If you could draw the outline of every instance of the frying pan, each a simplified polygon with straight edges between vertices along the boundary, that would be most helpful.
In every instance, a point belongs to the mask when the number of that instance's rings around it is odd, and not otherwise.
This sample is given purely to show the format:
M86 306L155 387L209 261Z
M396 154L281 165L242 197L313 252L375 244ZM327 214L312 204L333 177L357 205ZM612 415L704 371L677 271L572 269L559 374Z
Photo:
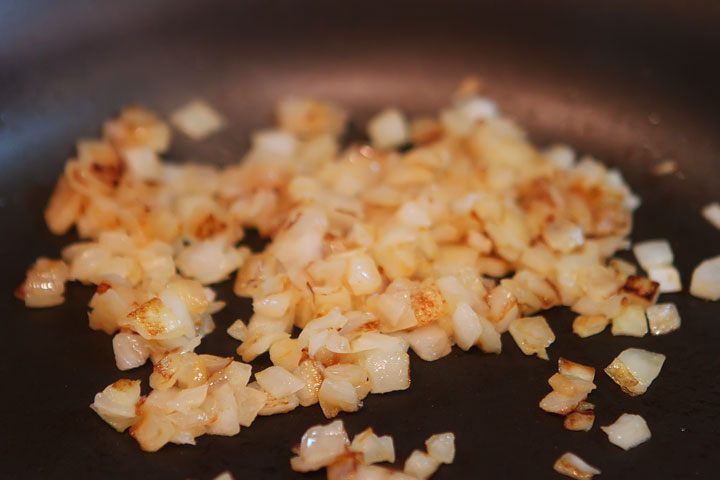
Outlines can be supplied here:
M98 135L101 122L129 101L163 113L197 96L205 99L227 116L229 127L208 141L191 142L178 134L168 159L233 163L247 146L247 133L270 123L273 101L292 92L333 99L351 110L358 138L367 117L385 105L396 105L411 113L433 112L444 104L456 82L469 73L482 74L488 94L541 145L562 140L621 169L644 202L636 214L633 240L669 238L685 285L698 261L720 253L720 234L699 216L700 206L720 198L720 8L710 1L498 2L239 1L223 2L176 0L106 2L34 0L0 2L0 203L3 274L0 279L2 331L2 465L4 478L210 478L227 469L240 478L294 478L289 466L290 448L310 425L327 422L318 407L303 408L286 415L261 418L234 438L202 436L195 447L169 445L156 454L143 453L129 435L116 433L88 408L95 393L122 376L147 380L149 366L123 375L115 369L110 337L87 327L86 305L92 290L71 284L64 306L30 311L9 294L37 255L54 256L76 236L54 237L45 228L40 212L77 138ZM557 335L548 362L524 356L506 335L501 356L456 351L434 364L412 357L412 386L408 391L369 396L358 414L340 415L351 435L369 426L396 439L397 458L402 460L431 434L453 430L457 438L456 463L440 468L436 478L558 478L551 466L560 453L571 450L603 470L602 478L716 478L720 462L720 355L720 306L682 294L665 295L663 300L676 302L684 320L682 328L671 335L638 339L603 334L582 340L570 334L571 313L561 308L546 314ZM630 399L600 370L590 400L597 405L596 425L589 434L565 431L561 419L538 409L559 355L600 368L630 345L668 355L663 372L644 396ZM641 413L651 428L653 440L626 453L610 444L597 426L612 423L622 412ZM204 341L199 351L233 356L236 344L223 332L233 319L250 317L250 302L235 298L226 283L217 290L230 305L216 316L217 330ZM650 175L651 166L669 158L679 163L679 174L661 177Z

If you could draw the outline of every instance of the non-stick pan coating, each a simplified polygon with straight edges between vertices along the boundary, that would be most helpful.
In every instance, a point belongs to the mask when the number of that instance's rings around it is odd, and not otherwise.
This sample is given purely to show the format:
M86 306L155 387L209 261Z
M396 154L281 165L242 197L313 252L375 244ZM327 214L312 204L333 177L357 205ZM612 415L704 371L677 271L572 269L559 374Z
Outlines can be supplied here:
M698 261L720 253L720 234L699 216L699 207L720 198L720 14L714 2L509 2L399 2L133 1L113 2L16 0L0 3L0 207L3 272L0 287L2 403L0 452L3 478L98 478L209 479L226 469L246 479L293 477L289 467L290 449L308 426L326 421L318 407L302 408L285 415L261 418L234 438L203 436L195 447L169 445L157 454L142 453L130 435L116 433L88 408L95 393L122 376L147 379L149 367L123 375L114 366L110 336L88 329L86 308L92 289L71 284L66 304L54 309L28 310L10 294L37 255L55 256L75 236L55 237L47 232L40 213L76 138L98 135L101 121L132 101L163 113L194 97L203 97L228 117L230 127L210 140L194 144L178 134L169 157L181 161L192 159L226 164L237 161L251 129L269 125L273 100L290 92L334 99L350 109L358 126L375 110L392 103L412 113L433 112L445 103L454 84L469 72L484 76L488 93L540 143L564 141L621 169L642 199L632 239L670 238L685 286ZM369 426L396 439L397 458L404 459L431 434L451 430L458 436L456 462L439 470L436 478L557 478L551 467L558 455L569 449L604 471L601 478L714 479L719 471L720 419L720 307L682 293L663 297L677 303L683 319L682 330L667 336L638 339L603 334L582 341L570 333L571 313L562 308L547 314L558 338L550 349L550 362L524 356L506 335L502 356L457 351L434 364L412 357L412 386L409 391L369 396L360 412L341 416L352 435ZM630 399L601 371L591 401L597 405L596 427L588 434L565 431L561 419L537 408L559 355L601 368L630 345L664 353L669 357L660 376L644 396ZM626 411L646 417L653 440L627 453L610 444L599 429ZM237 299L225 284L218 289L230 306L215 317L219 328L203 342L202 351L232 356L236 343L223 332L233 319L250 317L250 302ZM648 172L655 163L668 159L677 160L682 175L655 177Z

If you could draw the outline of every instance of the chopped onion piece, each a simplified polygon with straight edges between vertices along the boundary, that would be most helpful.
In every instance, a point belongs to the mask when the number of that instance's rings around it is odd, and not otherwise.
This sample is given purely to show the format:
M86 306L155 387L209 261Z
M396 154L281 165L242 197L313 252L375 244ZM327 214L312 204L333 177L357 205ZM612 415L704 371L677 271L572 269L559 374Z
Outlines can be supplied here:
M149 344L140 336L136 334L126 333L119 333L114 336L112 341L116 364L119 370L129 370L143 365L149 357L151 349Z
M654 267L648 270L648 277L659 284L659 289L660 293L669 293L680 292L682 288L679 271L674 266L666 266L662 267Z
M575 410L580 403L586 398L587 394L580 394L572 396L568 396L558 392L552 391L541 400L539 404L540 408L545 411L562 415L566 415Z
M647 441L651 438L651 433L645 420L639 415L624 413L612 425L600 427L608 436L610 442L626 450L636 447L638 445Z
M696 297L713 301L720 300L720 256L717 256L703 261L696 267L693 273L690 289L690 293Z
M675 303L666 303L664 304L658 304L648 307L646 311L651 334L654 335L663 335L679 329L681 325L681 319Z
M594 423L595 415L593 411L574 411L566 416L564 420L564 428L573 431L590 431Z
M599 475L601 472L587 463L575 454L568 452L566 452L556 461L553 467L555 471L563 475L579 480L591 480L594 475Z
M672 250L668 241L663 238L658 240L652 240L636 243L633 247L633 251L637 260L646 272L655 267L661 267L671 265L674 259Z
M521 350L526 355L531 355L536 354L540 358L547 360L548 358L546 350L555 340L555 336L544 318L540 316L533 317L519 318L510 323L509 330L513 338Z
M425 443L428 454L439 462L447 464L453 463L455 455L455 436L451 431L446 433L436 434L428 438Z
M96 394L94 401L91 407L99 416L118 431L122 432L137 421L136 405L140 399L140 380L135 380L121 379L105 388L102 392Z
M287 396L296 392L304 387L305 383L284 368L277 366L273 366L255 374L255 378L260 386L274 397L279 398Z
M594 368L579 364L560 357L558 363L558 370L560 374L576 378L590 382L594 381L595 372Z
M413 350L421 359L428 361L434 361L451 353L451 344L447 334L442 328L434 324L430 324L423 327L417 328L404 335Z
M339 456L345 452L349 443L349 440L342 421L338 420L324 426L319 425L312 427L306 431L301 440L299 449L298 456L290 461L295 471L313 471L329 465ZM298 458L302 461L303 470L298 470L297 463L292 461Z
M240 341L246 341L248 334L248 328L242 320L238 319L229 326L226 332L233 338Z
M720 230L720 202L714 202L707 205L702 209L702 214L705 219L713 225L716 229Z
M410 132L405 116L398 109L386 109L371 119L368 123L367 128L370 139L374 147L381 149L389 149L401 146L408 141Z
M575 334L582 338L586 338L600 333L605 330L605 329L609 323L609 319L604 315L579 315L573 322L572 329Z
M224 121L220 114L211 107L205 102L198 99L191 102L177 109L171 114L170 119L173 125L179 130L194 140L201 140L211 135L221 129L224 125Z
M459 347L465 350L469 350L481 338L483 331L483 326L478 316L467 303L461 302L457 306L453 315L453 327L454 337Z
M395 460L395 455L393 439L389 436L383 436L379 437L373 432L372 428L368 428L354 437L349 449L354 452L362 453L364 462L367 464L382 462L388 462L393 463Z
M407 459L404 465L404 472L420 480L424 480L432 476L437 470L440 464L440 462L426 453L415 449Z
M410 387L409 368L409 357L407 353L403 352L390 352L378 350L373 350L367 355L364 366L367 371L371 386L371 393L385 393L398 390L404 390Z
M612 326L611 331L613 335L622 335L638 337L642 337L646 335L648 330L644 308L638 305L628 305L623 309L619 315L612 319Z
M635 348L629 348L620 353L609 366L605 368L605 372L621 387L624 392L632 396L643 394L660 372L666 357L664 355Z

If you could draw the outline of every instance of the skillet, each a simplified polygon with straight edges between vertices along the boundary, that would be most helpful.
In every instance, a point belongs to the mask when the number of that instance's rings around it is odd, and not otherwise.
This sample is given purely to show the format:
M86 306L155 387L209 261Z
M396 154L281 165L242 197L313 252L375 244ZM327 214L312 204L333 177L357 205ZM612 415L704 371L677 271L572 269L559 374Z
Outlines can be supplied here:
M358 137L368 116L385 105L396 105L411 113L432 112L445 104L454 85L468 73L482 74L488 93L541 144L562 141L620 168L643 202L635 217L633 240L669 238L686 287L696 263L720 252L720 234L699 216L700 207L720 197L720 9L712 2L511 2L345 2L134 0L119 2L8 0L0 4L0 208L4 275L0 279L3 359L0 370L3 385L0 453L6 478L211 478L227 468L238 478L294 478L289 466L290 448L310 425L327 422L317 406L261 419L233 438L202 436L195 447L169 445L157 454L144 454L127 434L119 435L87 408L95 393L121 376L148 379L149 367L122 374L115 369L109 336L87 328L86 306L92 290L71 284L64 306L30 311L9 295L38 255L54 256L76 236L54 237L44 227L41 212L76 138L98 135L101 122L130 101L163 113L199 95L228 117L229 127L208 141L194 143L177 134L168 158L175 160L201 159L225 165L236 161L246 146L249 131L270 124L273 101L284 94L301 93L334 100L350 109ZM664 300L678 303L684 327L669 336L635 339L602 334L582 341L570 333L571 313L561 308L547 314L558 338L550 349L550 363L524 356L506 335L501 356L456 351L432 365L412 356L413 385L409 391L368 397L359 413L341 416L351 436L368 426L395 437L397 458L404 459L432 433L455 431L458 451L454 465L441 468L435 478L557 478L551 463L569 449L603 470L603 478L714 478L720 466L720 380L720 306L682 294L664 295ZM642 398L628 398L601 372L591 399L597 406L596 426L589 434L564 431L561 420L536 408L559 355L601 368L630 345L664 353L669 357L659 378ZM653 440L627 453L610 444L597 426L611 423L622 412L640 413L649 422ZM204 340L199 351L232 356L236 344L223 331L236 318L248 319L251 304L233 296L228 284L217 289L230 306L216 316L217 331ZM681 173L667 178L650 175L651 166L668 158L677 161Z

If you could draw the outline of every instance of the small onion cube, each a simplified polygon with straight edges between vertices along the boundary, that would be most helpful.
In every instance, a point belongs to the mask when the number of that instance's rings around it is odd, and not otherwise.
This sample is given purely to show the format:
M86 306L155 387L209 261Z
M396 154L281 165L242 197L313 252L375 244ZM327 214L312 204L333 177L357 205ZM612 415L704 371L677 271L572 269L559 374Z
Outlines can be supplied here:
M605 372L627 393L632 396L643 394L658 375L659 375L666 357L661 354L635 348L629 348L620 353L609 366L605 368Z
M409 368L409 355L404 352L390 352L378 350L373 350L366 358L364 366L368 373L372 393L385 393L398 390L404 390L410 387Z
M410 133L408 124L404 115L398 109L388 109L381 112L370 120L367 126L368 132L371 142L376 148L383 149L389 149L401 146L408 141Z
M595 372L594 368L579 364L560 357L558 363L558 372L563 375L574 377L590 382L594 381Z
M604 315L596 314L594 315L581 315L575 318L572 325L573 333L582 338L586 338L600 333L605 330L605 329L609 323L609 319Z
M608 436L609 441L623 449L628 450L640 444L645 442L651 438L651 433L645 420L639 415L624 413L612 425L600 427Z
M713 225L716 229L720 230L720 202L714 202L707 205L702 209L702 214L705 219Z
M594 423L595 415L593 411L574 411L566 416L564 420L564 428L571 431L590 431Z
M636 243L633 247L633 253L644 270L648 271L655 267L669 266L673 263L674 256L670 245L668 241L663 238L658 240L652 240Z
M555 340L555 336L544 318L540 316L514 319L510 324L509 330L513 338L522 352L526 355L531 355L536 354L540 358L547 360L548 358L546 350Z
M598 475L602 472L587 463L575 454L568 452L566 452L556 461L553 467L555 471L563 475L579 480L591 480L594 475Z
M662 293L670 293L679 292L682 290L682 286L679 271L673 266L665 266L663 267L654 267L648 270L648 277L659 284L659 291Z
M548 412L562 415L566 415L575 410L578 405L586 398L587 394L580 394L573 396L568 396L558 392L552 391L541 400L539 404L540 408Z
M616 336L620 335L627 336L642 337L646 335L648 330L644 309L639 305L631 305L625 307L618 316L612 319L612 326L611 330L612 334Z
M260 386L274 397L279 398L287 396L296 392L304 387L305 383L284 368L277 366L273 366L255 374L255 378Z
M651 334L654 335L663 335L679 329L681 325L681 319L675 303L665 303L663 304L658 304L648 307L646 311Z
M331 464L335 459L346 451L349 440L342 421L338 420L324 426L319 425L309 428L302 437L299 450L299 457L303 462L306 468L299 471L310 471L317 470Z
M224 121L220 114L202 100L195 100L175 110L170 117L171 123L179 130L194 140L201 140L211 135L223 127Z
M464 350L469 350L480 338L483 331L483 327L478 316L472 308L467 303L461 302L457 306L453 315L453 332L455 340L460 348Z
M714 301L720 300L720 255L712 258L705 260L698 265L693 272L690 289L690 292L693 296L704 299Z
M381 462L388 462L393 463L395 459L394 445L392 437L388 436L378 436L373 432L372 428L368 428L354 437L349 449L354 452L362 453L365 464L371 464Z
M407 459L404 465L404 472L420 480L424 480L432 476L437 470L440 464L440 462L426 453L415 449Z
M245 341L248 336L248 328L246 324L242 320L238 319L229 326L226 332L233 338L240 341Z
M431 457L442 463L449 464L453 463L455 455L455 436L451 431L446 433L436 434L428 438L425 443L427 451Z

